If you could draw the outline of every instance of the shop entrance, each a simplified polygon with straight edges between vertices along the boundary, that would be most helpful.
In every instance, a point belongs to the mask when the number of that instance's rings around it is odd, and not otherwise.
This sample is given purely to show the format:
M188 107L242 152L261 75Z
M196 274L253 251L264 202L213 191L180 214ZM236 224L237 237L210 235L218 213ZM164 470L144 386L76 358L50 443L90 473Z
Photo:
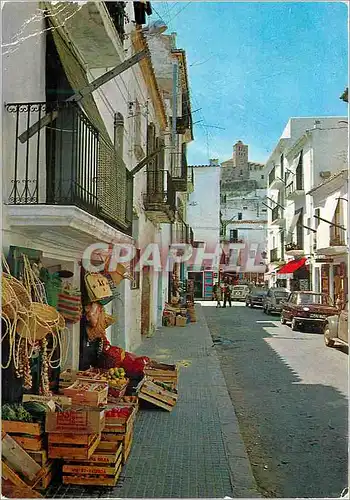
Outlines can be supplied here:
M197 299L202 299L203 297L203 273L201 272L189 272L188 274L188 278L189 280L193 280L194 284L194 298Z
M142 281L141 308L141 335L148 335L150 331L150 316L151 294L150 269L147 266L143 268Z

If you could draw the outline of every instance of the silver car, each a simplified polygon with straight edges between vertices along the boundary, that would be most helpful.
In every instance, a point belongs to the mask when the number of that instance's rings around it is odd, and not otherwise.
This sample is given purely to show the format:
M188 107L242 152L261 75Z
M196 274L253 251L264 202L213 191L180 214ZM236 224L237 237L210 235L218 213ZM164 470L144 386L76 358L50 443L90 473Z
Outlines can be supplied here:
M327 347L333 347L336 341L337 342L348 345L348 303L346 303L345 307L340 311L338 315L328 316L324 329L324 342Z
M263 304L263 309L264 313L268 314L275 313L281 313L282 309L282 301L287 299L290 293L287 289L283 288L270 288L267 293L264 299Z
M232 301L243 301L245 302L250 290L248 285L235 285L234 287L233 285L231 297Z

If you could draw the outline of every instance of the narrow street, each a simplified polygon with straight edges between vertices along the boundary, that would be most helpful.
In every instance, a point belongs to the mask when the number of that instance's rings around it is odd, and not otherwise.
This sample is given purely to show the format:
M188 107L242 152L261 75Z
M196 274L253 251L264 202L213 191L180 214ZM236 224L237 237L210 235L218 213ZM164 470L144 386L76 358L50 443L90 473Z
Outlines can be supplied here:
M234 303L232 308L216 309L214 303L203 302L203 309L219 358L230 396L238 418L239 425L247 450L258 487L264 496L285 498L298 497L338 497L347 483L347 417L348 413L347 384L348 355L342 349L328 349L324 346L322 335L294 332L287 326L280 325L279 316L266 316L260 308L248 309L243 303Z

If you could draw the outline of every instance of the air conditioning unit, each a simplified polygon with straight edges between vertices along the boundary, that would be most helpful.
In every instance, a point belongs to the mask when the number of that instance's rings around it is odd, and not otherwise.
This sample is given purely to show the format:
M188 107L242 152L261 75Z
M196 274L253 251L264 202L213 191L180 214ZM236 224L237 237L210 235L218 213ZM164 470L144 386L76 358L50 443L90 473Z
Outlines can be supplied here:
M327 179L331 176L331 172L329 171L321 171L320 174L321 178L326 179Z

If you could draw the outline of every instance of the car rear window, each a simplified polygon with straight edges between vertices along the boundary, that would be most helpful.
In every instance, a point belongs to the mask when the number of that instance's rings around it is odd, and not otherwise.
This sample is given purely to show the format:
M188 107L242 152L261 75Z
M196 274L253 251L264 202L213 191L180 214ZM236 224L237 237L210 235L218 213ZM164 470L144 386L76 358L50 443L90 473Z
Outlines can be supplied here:
M281 290L282 291L277 290L273 292L276 297L287 297L289 294L289 292Z

